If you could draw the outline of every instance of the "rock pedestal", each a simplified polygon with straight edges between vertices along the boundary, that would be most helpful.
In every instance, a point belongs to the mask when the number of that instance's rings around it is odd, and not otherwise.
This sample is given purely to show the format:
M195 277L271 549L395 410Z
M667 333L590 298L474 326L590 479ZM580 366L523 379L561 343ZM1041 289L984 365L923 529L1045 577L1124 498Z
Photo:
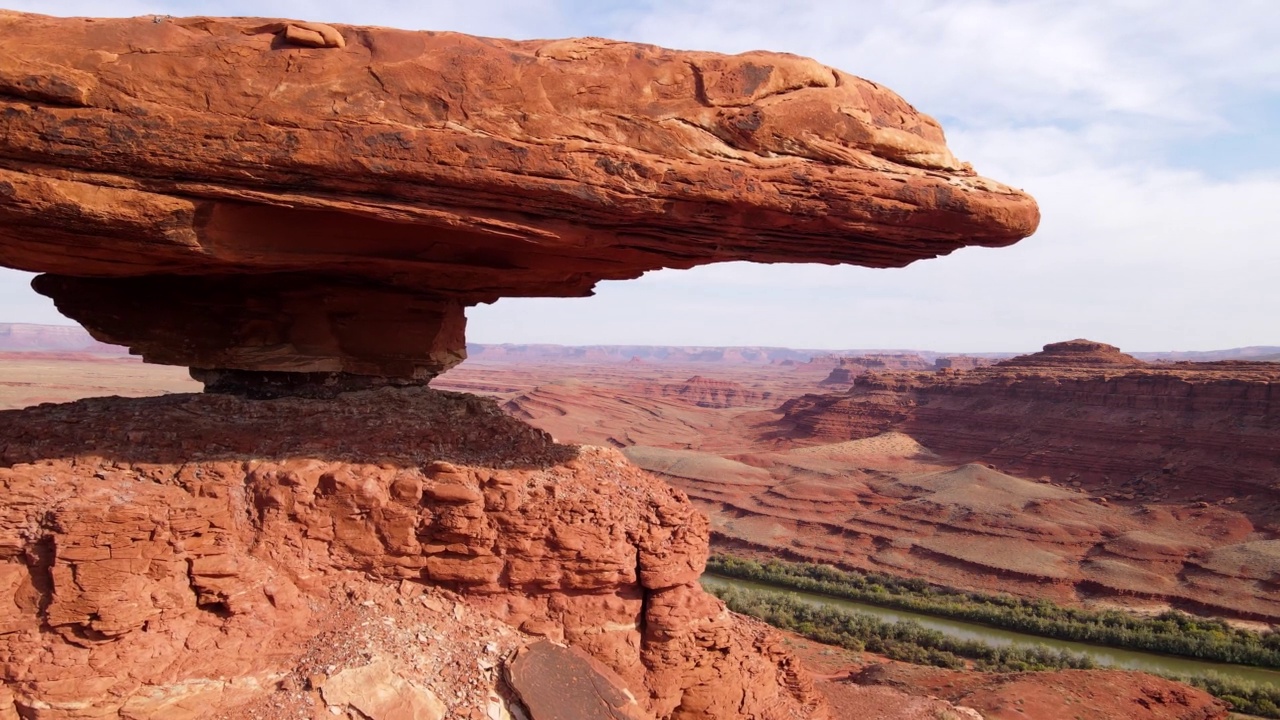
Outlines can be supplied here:
M401 290L357 287L305 275L192 277L154 276L135 278L76 278L42 274L32 283L38 291L56 299L60 311L83 322L99 341L126 345L148 362L191 367L199 380L210 370L238 370L300 375L337 373L425 382L465 359L465 310L458 301L434 299Z
M0 413L0 658L0 683L23 716L47 720L248 717L242 706L289 700L288 687L306 683L316 646L352 643L362 627L333 627L328 618L365 610L360 593L411 599L428 587L451 590L459 601L448 624L433 619L398 642L438 660L459 649L459 622L473 615L508 627L470 643L474 654L492 640L513 648L545 637L576 648L601 664L635 700L638 717L711 720L745 712L762 720L826 717L823 704L770 629L731 614L697 584L707 556L709 525L683 494L640 470L613 449L556 445L545 433L504 415L492 400L419 388L384 388L321 399L256 400L209 393L134 399L107 398ZM466 672L441 688L441 671L419 670L400 681L406 688L434 684L451 717L466 717L458 691L472 684ZM343 701L359 708L369 697Z
M1032 233L1040 216L1029 195L979 176L949 152L938 124L883 87L805 58L757 51L731 57L590 38L519 42L453 34L244 18L61 19L0 10L0 265L42 274L33 285L100 340L125 345L148 361L186 366L213 391L202 396L79 403L0 416L0 714L53 718L194 718L264 700L298 718L299 687L366 714L406 701L459 717L502 716L496 699L464 697L475 677L431 690L426 664L452 669L462 652L445 633L391 631L425 617L405 611L375 619L350 605L364 591L384 600L390 582L459 592L449 628L463 633L468 611L509 624L488 634L511 648L536 635L552 636L595 658L634 695L638 712L674 720L822 718L824 705L770 631L730 614L696 584L706 558L707 522L677 493L608 450L563 448L480 400L436 395L418 385L465 357L464 307L509 296L588 296L597 282L724 261L844 263L893 268L969 245L1006 246ZM330 679L319 677L317 656L382 632ZM352 690L373 677L395 678L375 697Z

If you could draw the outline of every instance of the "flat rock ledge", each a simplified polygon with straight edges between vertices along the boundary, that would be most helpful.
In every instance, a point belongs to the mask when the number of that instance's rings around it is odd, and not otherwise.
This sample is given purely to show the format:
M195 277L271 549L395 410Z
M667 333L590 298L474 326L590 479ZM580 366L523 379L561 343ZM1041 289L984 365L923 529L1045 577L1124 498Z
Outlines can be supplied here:
M939 124L881 85L794 55L758 51L731 56L590 38L520 42L455 34L250 18L57 18L0 10L0 265L40 273L34 287L102 341L126 345L148 361L211 370L352 374L426 380L465 357L465 307L512 296L583 297L601 280L632 279L652 270L730 261L840 263L894 268L970 245L1005 246L1034 232L1040 213L1029 195L978 175L949 151Z

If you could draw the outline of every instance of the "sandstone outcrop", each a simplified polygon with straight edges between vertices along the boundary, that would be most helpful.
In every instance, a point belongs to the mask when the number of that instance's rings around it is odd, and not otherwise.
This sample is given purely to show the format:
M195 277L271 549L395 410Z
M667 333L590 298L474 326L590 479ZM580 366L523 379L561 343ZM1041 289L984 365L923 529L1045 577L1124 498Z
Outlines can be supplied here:
M671 399L705 408L727 408L768 405L773 397L772 391L749 388L736 382L699 376L694 376L681 383L640 385L636 389L636 394L645 397L657 397Z
M1040 352L1015 357L996 363L1000 367L1054 368L1078 369L1099 368L1131 368L1146 365L1143 361L1122 352L1116 347L1108 344L1082 339L1046 344Z
M105 399L0 414L0 712L34 718L331 717L505 717L513 702L542 703L518 678L553 670L615 687L608 706L635 718L823 718L823 701L768 628L734 616L696 584L707 553L708 523L684 497L608 449L567 447L500 413L496 403L417 387L465 356L465 307L507 296L585 296L598 281L729 260L900 266L969 245L1007 246L1034 231L1039 211L1028 195L979 176L949 153L939 125L881 86L799 57L758 52L727 56L592 39L526 42L282 20L193 18L59 19L0 10L0 265L41 273L32 284L101 341L122 344L149 362L187 366L211 394L134 400ZM715 403L735 402L727 388L692 388ZM564 653L527 650L537 637L575 649Z
M935 369L969 370L994 364L996 361L989 357L965 355L957 355L953 356L944 356L935 359L934 364Z
M642 716L636 700L610 669L579 650L544 640L519 649L507 668L507 679L534 720L637 720Z
M834 358L835 365L828 376L818 384L823 385L850 384L856 376L870 372L888 370L922 370L932 366L922 356L914 354L871 354L859 356Z
M888 431L902 431L935 451L991 463L1027 475L1071 479L1096 489L1105 479L1115 486L1137 482L1178 487L1183 494L1275 493L1276 438L1280 436L1280 364L1243 362L1147 364L1102 343L1079 340L1048 345L1044 351L972 370L929 373L873 373L858 377L848 394L807 395L784 404L784 422L793 436L838 441L872 437Z
M449 686L402 657L390 697L360 695L352 678L391 673L371 655L393 652L396 642L375 644L348 659L349 678L330 668L327 683L308 680L318 647L342 646L359 627L335 628L329 619L371 604L387 608L387 593L409 600L440 587L457 595L456 621L469 612L511 628L476 641L510 649L543 637L578 648L615 674L644 717L706 719L748 714L761 718L821 717L821 700L768 629L734 616L696 584L707 553L707 522L684 497L605 448L556 446L546 434L502 415L493 401L424 389L387 388L328 399L254 400L211 394L139 399L107 398L0 413L0 492L0 677L24 718L195 718L277 698L299 703L297 688L312 683L328 705L444 704L456 718L488 701L452 694L472 677ZM417 639L414 651L435 659L454 639L423 615L387 620ZM474 650L493 670L499 652Z
M1268 621L1279 619L1280 536L1280 364L1239 362L1147 364L1100 343L1073 341L993 366L961 371L871 373L857 377L848 393L808 394L786 402L768 440L793 449L751 461L785 479L748 499L730 485L704 486L675 476L671 481L711 508L727 503L734 511L760 515L753 521L720 520L718 526L727 541L779 545L760 529L783 523L789 552L889 571L905 571L951 585L1006 590L1070 601L1107 595ZM882 446L839 482L801 475L819 466L831 473L850 453Z
M633 393L642 378L652 386L679 385L662 379L660 367L632 368L616 363L597 366L464 366L444 377L451 387L505 387L506 410L566 441L615 445L637 464L682 489L712 520L713 543L733 552L833 562L865 570L930 579L944 585L1050 598L1063 603L1130 604L1146 610L1166 607L1274 622L1280 619L1280 453L1280 422L1273 396L1280 365L1270 363L1131 364L1126 367L1088 363L987 367L965 371L878 373L860 376L850 392L813 393L814 373L778 367L717 367L714 378L793 399L776 407L701 407Z
M819 382L819 385L847 385L852 384L853 380L857 373L849 367L838 367L832 369L826 378Z
M977 175L948 151L939 125L881 86L800 57L761 52L724 56L590 38L518 42L453 34L269 20L200 18L67 19L0 11L0 198L0 264L43 274L34 285L101 340L126 345L149 361L204 369L336 373L426 379L464 357L464 307L508 296L579 296L601 280L634 278L649 270L735 260L899 266L969 245L1005 246L1033 232L1039 214L1031 197Z
M855 674L851 681L864 685L895 688L916 695L936 696L980 711L979 717L989 720L1012 720L1024 718L1055 718L1076 716L1076 709L1088 709L1084 717L1135 720L1226 720L1230 715L1227 704L1200 690L1148 674L1110 671L1066 671L995 674L962 672L890 662L871 666Z

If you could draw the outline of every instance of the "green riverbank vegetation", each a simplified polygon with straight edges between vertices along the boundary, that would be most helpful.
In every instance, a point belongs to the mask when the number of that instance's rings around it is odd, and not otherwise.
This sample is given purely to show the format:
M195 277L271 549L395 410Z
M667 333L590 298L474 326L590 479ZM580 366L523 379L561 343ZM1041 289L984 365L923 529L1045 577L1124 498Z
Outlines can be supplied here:
M912 621L887 622L868 614L807 603L783 592L773 592L729 587L712 589L733 611L756 617L776 627L797 633L815 641L857 651L867 651L905 662L962 670L972 667L979 670L1005 672L1064 669L1089 669L1097 667L1090 657L1043 646L1030 647L1012 646L997 647L981 641L957 639Z
M959 670L972 669L995 672L1034 671L1096 668L1096 664L1088 656L1042 646L997 647L980 641L953 638L912 621L887 622L867 614L805 602L781 589L776 592L727 587L711 589L734 611L756 617L772 625L822 643L859 651L873 652L900 661ZM1038 617L1070 627L1069 619L1084 627L1097 624L1105 628L1108 619L1138 622L1155 637L1169 636L1180 627L1189 627L1193 633L1208 626L1228 638L1239 632L1217 621L1194 618L1177 612L1177 618L1132 616L1112 611L1079 611L1039 601L949 590L916 580L842 571L827 566L773 561L764 564L718 554L709 561L708 570L716 574L911 611L966 620L1036 634L1025 625L1004 624L979 618L978 614L960 614L967 598L974 608L1009 608L1008 613L985 611L982 616L1001 618ZM1280 719L1280 687L1208 673L1200 675L1164 675L1171 679L1190 684L1232 704L1236 711L1260 717ZM1264 649L1274 642L1276 633L1253 634ZM1063 639L1099 642L1088 635L1051 635ZM951 608L954 612L936 611L935 607ZM888 601L897 597L900 605Z
M720 575L924 614L972 622L1043 637L1227 663L1280 669L1280 632L1258 632L1233 627L1221 620L1197 617L1173 610L1150 617L1114 610L1094 610L1064 607L1047 600L948 589L917 579L841 570L827 565L773 560L763 563L722 554L710 558L707 571Z

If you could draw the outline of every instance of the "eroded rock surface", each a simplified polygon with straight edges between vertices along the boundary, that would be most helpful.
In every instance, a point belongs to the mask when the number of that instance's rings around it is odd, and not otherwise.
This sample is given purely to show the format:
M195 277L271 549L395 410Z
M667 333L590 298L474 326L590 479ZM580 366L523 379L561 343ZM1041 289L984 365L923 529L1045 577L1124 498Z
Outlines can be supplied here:
M835 365L827 377L818 383L820 385L846 385L852 383L854 377L869 372L889 370L921 370L934 366L918 354L871 354L862 356L833 358L829 357L814 358L811 362L815 365L833 361Z
M928 580L951 587L1015 593L1069 604L1128 605L1155 612L1168 608L1275 622L1280 616L1280 407L1276 403L1277 363L1139 363L1121 358L1123 365L1051 364L857 374L851 391L812 390L832 366L699 369L771 399L755 406L702 407L649 391L684 377L689 369L637 366L467 365L437 380L442 386L501 393L506 410L565 441L618 446L632 461L681 489L710 517L714 536L727 551L801 558Z
M326 644L343 643L345 630L327 622L345 606L336 589L358 577L356 590L378 594L404 583L450 589L460 594L465 610L501 621L523 637L543 636L582 650L617 674L645 712L660 718L715 718L746 711L760 718L821 717L821 701L768 629L734 616L696 584L707 554L707 523L682 494L640 471L614 450L555 445L546 434L502 415L493 401L423 389L387 388L320 399L253 400L210 394L138 399L109 398L0 413L0 489L6 500L0 516L0 675L20 711L37 718L188 717L254 703L295 677L320 632L332 632ZM423 678L405 677L401 695L428 703ZM348 697L346 705L397 700ZM449 640L434 633L418 641L428 646ZM462 700L435 693L450 708Z
M1039 213L1028 195L981 177L950 154L938 124L883 87L804 58L764 52L727 56L596 39L515 42L453 34L267 20L200 18L66 19L0 11L0 198L0 264L46 274L35 286L101 339L127 345L150 361L198 368L350 373L426 379L463 357L463 307L505 296L587 295L598 280L635 278L648 270L734 260L899 266L969 245L1005 246L1033 232Z
M340 709L351 707L372 720L442 720L446 717L446 706L432 691L407 679L387 659L379 657L368 665L344 669L318 684L322 697L328 705Z
M1068 341L1046 344L1040 352L1019 356L997 363L998 367L1056 368L1073 369L1108 368L1133 368L1145 366L1145 362L1122 352L1116 346L1084 339L1076 339Z
M804 395L782 406L791 436L836 441L867 438L894 430L907 433L935 451L974 458L1031 476L1045 474L1099 489L1105 480L1115 492L1119 485L1153 485L1134 494L1163 495L1156 485L1175 486L1188 498L1206 490L1272 494L1279 458L1274 447L1280 428L1280 364L1263 362L1145 363L1102 343L1078 340L1046 345L1044 351L969 370L922 373L884 372L860 376L847 394Z
M857 376L849 392L804 395L784 403L771 440L798 446L789 455L839 458L841 453L880 444L886 447L873 466L891 471L891 481L874 472L845 474L841 483L809 478L749 500L716 495L732 488L699 487L678 478L672 481L696 498L751 511L780 522L806 520L814 529L806 555L928 577L943 584L1013 591L1068 600L1099 597L1142 598L1206 612L1271 621L1280 618L1276 589L1280 574L1280 364L1263 362L1143 363L1109 345L1080 340L1047 345L1045 351L966 371L882 372ZM787 552L800 552L802 530L792 525L784 535ZM764 536L744 522L733 535L745 541ZM777 468L794 461L778 456L767 460ZM829 541L835 528L844 533L839 543ZM783 546L781 538L767 538L770 545Z
M616 676L605 666L579 650L544 640L521 648L507 665L507 678L533 720L643 720L642 712L635 699Z
M768 404L772 398L772 393L749 388L735 382L698 376L693 376L681 383L638 385L635 389L636 393L643 396L667 398L705 408L728 408Z
M893 662L874 665L854 675L851 680L857 684L898 689L914 695L933 695L970 708L989 720L1011 720L1028 718L1086 717L1103 719L1148 720L1226 720L1229 716L1227 704L1198 689L1143 673L1099 670L1013 673L998 674L955 671Z

